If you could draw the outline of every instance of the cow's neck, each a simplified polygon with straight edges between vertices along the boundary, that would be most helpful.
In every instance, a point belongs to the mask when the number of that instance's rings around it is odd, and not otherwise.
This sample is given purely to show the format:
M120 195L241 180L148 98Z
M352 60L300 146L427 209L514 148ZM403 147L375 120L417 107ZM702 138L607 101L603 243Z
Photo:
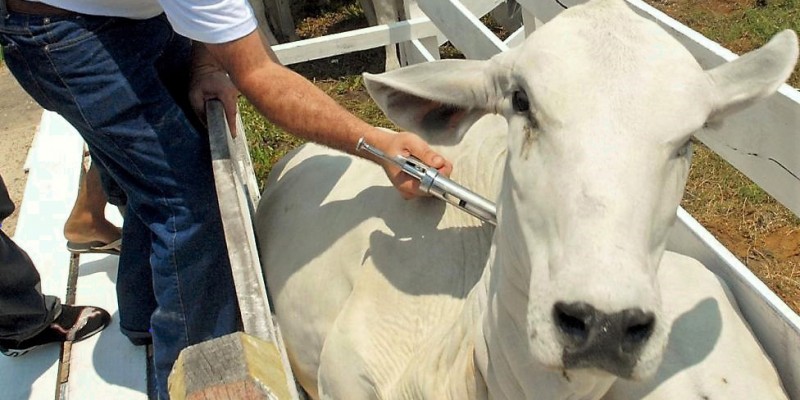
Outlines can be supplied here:
M527 256L527 252L512 248L519 245L523 235L514 230L514 226L504 226L503 221L515 218L513 206L501 203L501 219L495 233L485 273L471 297L473 307L481 311L479 329L476 333L475 359L476 369L484 379L491 399L599 399L608 389L615 379L611 376L583 370L579 371L548 368L536 361L531 350L532 341L528 329L528 311L531 270L518 267L531 263L514 260L515 256Z

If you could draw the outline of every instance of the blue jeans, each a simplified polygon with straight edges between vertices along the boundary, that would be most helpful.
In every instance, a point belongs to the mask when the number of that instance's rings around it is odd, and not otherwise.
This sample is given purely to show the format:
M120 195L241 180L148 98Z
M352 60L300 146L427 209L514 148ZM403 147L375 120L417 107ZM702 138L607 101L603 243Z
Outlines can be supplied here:
M77 15L58 17L33 16L13 13L0 21L0 40L8 67L26 91L44 108L59 113L79 131L88 145L93 159L97 159L128 196L127 212L123 228L124 249L120 257L117 284L120 324L124 332L130 336L152 331L158 388L161 397L167 399L167 376L180 351L187 346L239 330L239 314L212 175L208 138L187 106L191 42L175 33L164 16L143 20Z

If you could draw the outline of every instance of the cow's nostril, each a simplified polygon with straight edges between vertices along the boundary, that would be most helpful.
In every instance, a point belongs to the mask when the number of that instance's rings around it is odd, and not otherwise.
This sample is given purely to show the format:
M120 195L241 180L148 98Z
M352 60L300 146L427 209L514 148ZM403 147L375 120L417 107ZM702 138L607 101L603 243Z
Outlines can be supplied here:
M629 327L626 331L626 337L630 340L636 342L640 342L645 340L649 337L653 330L654 322L644 324L639 324Z
M640 310L627 310L623 312L623 318L626 322L627 327L625 328L623 342L624 347L636 347L641 345L648 340L654 331L655 323L655 316L651 313L646 313Z
M555 304L553 311L554 315L554 320L559 331L576 344L583 344L588 338L591 327L591 314L593 310L582 303L576 303L568 304L559 302Z
M654 332L656 319L653 313L636 308L632 308L612 313L605 313L584 302L565 303L557 302L553 308L553 318L563 346L562 360L566 368L600 368L621 377L629 377L638 360L639 355Z

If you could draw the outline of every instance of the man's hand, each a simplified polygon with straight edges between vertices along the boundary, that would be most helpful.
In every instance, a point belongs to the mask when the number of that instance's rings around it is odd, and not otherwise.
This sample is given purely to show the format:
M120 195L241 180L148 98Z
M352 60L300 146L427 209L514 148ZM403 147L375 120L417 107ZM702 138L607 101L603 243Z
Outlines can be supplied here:
M203 44L195 43L193 49L193 62L189 93L190 104L201 120L205 122L205 101L212 99L218 99L222 101L226 116L232 135L236 137L236 120L239 91L234 85L228 76L208 53Z
M422 139L417 135L407 132L394 134L383 133L382 138L375 146L389 156L401 155L405 157L412 156L429 166L437 169L439 173L449 177L452 170L452 163L437 153ZM404 199L411 199L425 194L419 188L421 183L402 171L399 167L392 163L372 158L381 165L392 183Z

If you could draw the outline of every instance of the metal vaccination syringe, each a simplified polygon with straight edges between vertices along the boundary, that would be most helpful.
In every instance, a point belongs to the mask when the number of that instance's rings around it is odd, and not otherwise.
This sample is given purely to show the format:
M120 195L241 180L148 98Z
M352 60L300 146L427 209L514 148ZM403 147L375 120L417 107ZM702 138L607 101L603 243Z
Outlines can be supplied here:
M399 155L391 157L370 145L362 138L357 142L356 151L365 151L377 157L395 164L404 172L420 182L420 190L426 193L443 200L492 225L496 225L496 207L494 203L440 174L437 169L430 167L414 157L406 157Z

